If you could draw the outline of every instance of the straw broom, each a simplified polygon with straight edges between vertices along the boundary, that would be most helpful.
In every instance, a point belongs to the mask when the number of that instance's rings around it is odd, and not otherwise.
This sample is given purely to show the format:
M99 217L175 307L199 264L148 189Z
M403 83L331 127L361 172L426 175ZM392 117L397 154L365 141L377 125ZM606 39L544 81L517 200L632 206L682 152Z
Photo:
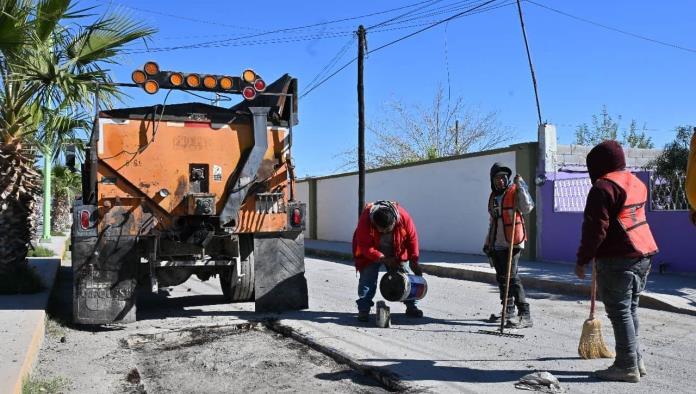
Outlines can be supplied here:
M589 318L584 322L581 336L578 348L578 353L582 359L613 358L615 354L609 350L602 336L601 325L600 320L595 318L596 282L596 271L595 262L593 262L592 269L591 298L591 308Z

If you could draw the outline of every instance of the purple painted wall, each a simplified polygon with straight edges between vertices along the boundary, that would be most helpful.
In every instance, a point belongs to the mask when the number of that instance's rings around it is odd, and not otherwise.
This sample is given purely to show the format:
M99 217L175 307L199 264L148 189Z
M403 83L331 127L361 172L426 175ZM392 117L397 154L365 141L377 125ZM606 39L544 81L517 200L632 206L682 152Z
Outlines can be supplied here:
M696 272L696 255L693 251L696 240L696 227L689 222L687 211L652 211L648 210L647 219L657 243L660 251L655 257L654 264L668 263L667 272ZM554 174L547 174L548 180L541 188L543 202L540 259L547 261L557 261L574 262L581 235L582 213L554 212L553 204L554 198ZM578 177L577 173L572 175L559 173L557 178L562 179ZM648 173L644 172L638 175L648 185Z

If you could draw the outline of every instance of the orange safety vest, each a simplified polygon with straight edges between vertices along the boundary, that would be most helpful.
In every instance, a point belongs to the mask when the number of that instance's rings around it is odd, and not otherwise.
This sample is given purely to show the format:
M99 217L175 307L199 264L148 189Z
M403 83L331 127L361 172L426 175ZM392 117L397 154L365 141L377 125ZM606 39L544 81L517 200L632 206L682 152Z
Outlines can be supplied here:
M617 217L619 223L626 233L634 248L644 256L652 255L658 252L658 248L652 234L646 219L645 206L647 199L647 189L644 183L634 175L628 171L623 170L609 173L601 177L612 182L621 188L626 194L626 200Z
M527 240L524 217L516 209L516 203L515 199L517 191L517 185L513 183L504 193L502 200L502 219L504 227L504 231L506 242L510 243L512 238L512 234L513 214L516 221L515 226L514 245L518 245ZM493 201L496 197L492 192L489 199L489 207L493 207ZM491 213L493 217L495 217L492 212Z

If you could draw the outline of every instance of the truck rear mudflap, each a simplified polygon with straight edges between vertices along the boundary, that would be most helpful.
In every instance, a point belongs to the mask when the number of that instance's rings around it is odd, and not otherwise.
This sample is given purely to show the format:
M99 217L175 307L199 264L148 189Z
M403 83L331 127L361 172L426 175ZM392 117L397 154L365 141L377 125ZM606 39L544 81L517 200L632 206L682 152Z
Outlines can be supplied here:
M135 237L104 237L87 237L73 238L72 244L73 290L73 320L79 324L102 324L135 322L136 316L136 274L138 258L135 248Z
M280 233L254 234L254 249L255 311L260 312L279 312L289 310L299 310L308 308L308 295L307 284L305 276L304 253L304 240L302 231L293 231Z

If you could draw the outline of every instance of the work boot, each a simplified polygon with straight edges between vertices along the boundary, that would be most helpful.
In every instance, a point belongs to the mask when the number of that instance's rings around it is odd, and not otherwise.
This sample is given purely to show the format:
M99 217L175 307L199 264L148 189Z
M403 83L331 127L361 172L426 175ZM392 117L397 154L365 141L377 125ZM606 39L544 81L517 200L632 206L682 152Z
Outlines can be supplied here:
M360 322L367 322L369 321L369 317L370 311L368 310L366 311L359 311L358 313L357 320Z
M422 318L424 314L422 310L415 306L408 306L406 310L406 316L416 318Z
M533 327L533 322L530 315L526 314L525 315L521 315L517 318L509 319L508 318L505 327L508 328L519 329L524 328L528 328Z
M641 357L638 361L638 368L640 376L643 377L647 375L647 369Z
M516 315L516 310L514 304L512 306L511 303L510 301L506 313L506 320L513 319ZM500 322L502 316L503 315L499 314L492 313L487 321L493 323Z
M594 372L594 376L599 379L603 380L614 381L621 381L625 382L636 383L640 382L640 373L637 367L627 368L620 368L613 365L608 368L603 370L599 370Z

